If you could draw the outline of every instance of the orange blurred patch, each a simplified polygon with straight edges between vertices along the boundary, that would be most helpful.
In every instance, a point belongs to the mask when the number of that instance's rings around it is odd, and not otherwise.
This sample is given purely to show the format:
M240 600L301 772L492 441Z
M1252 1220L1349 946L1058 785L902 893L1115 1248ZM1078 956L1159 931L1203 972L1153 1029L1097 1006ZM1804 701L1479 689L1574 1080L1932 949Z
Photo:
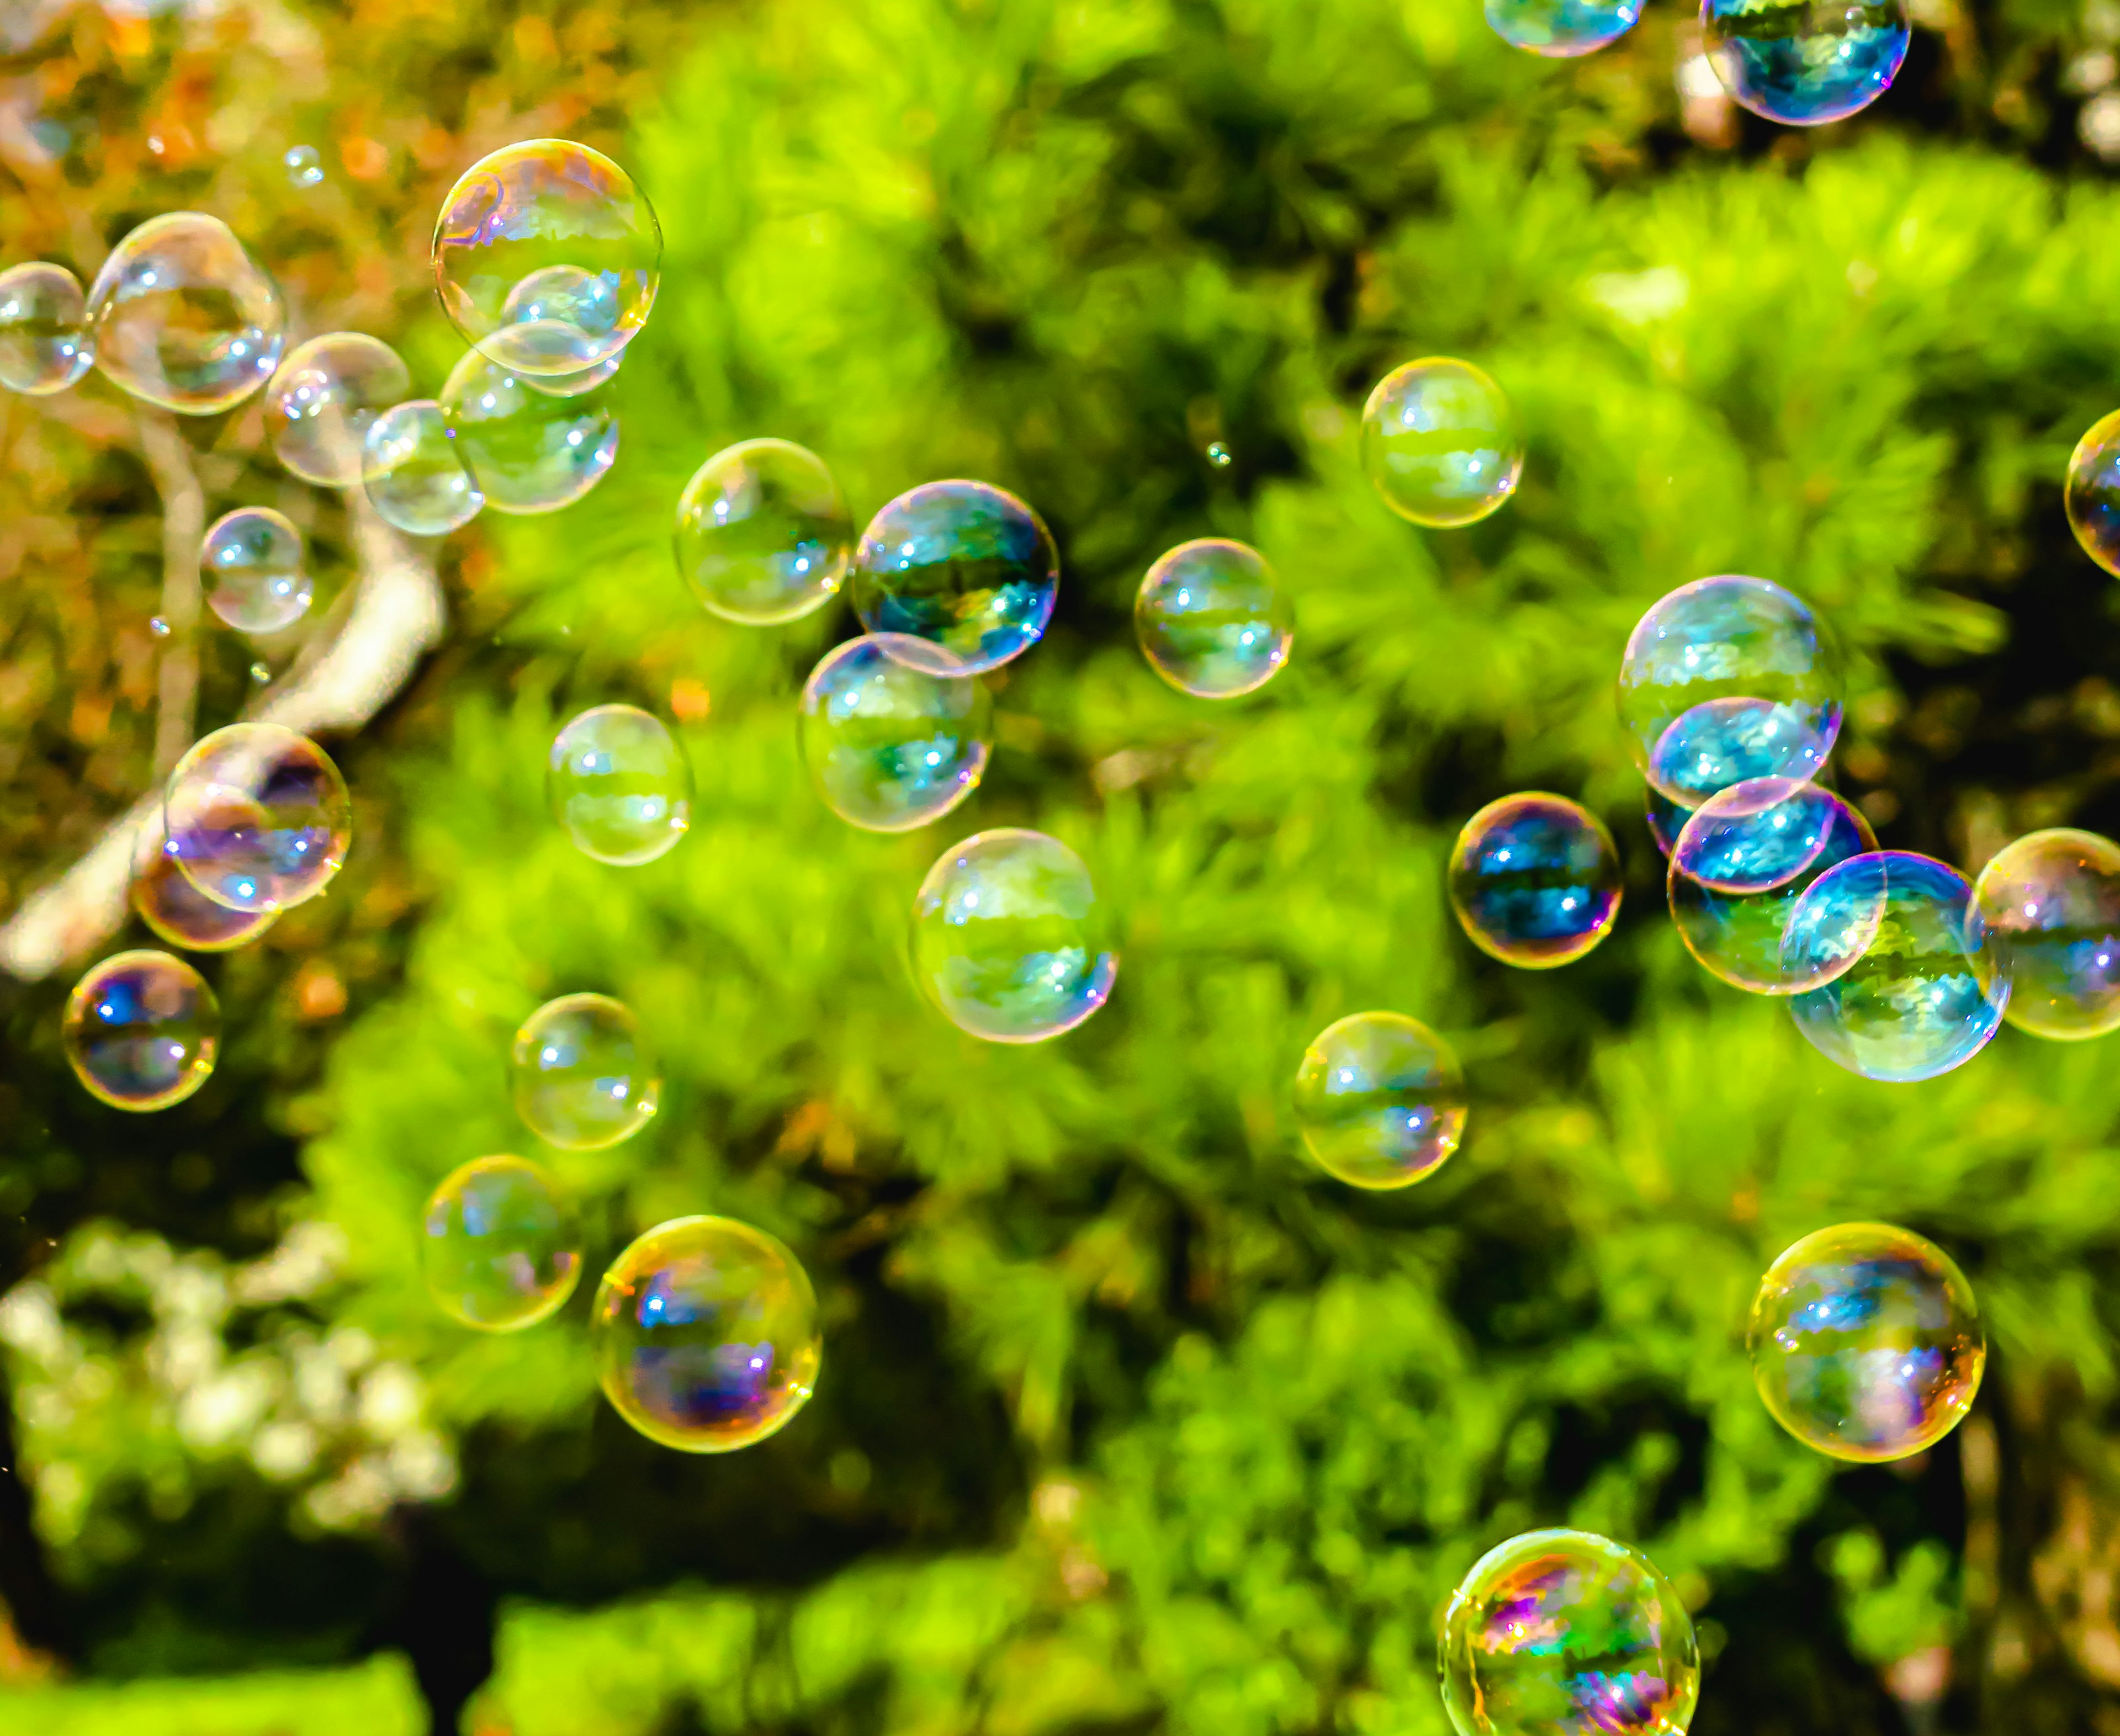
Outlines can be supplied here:
M673 682L671 689L670 702L672 711L681 722L687 723L697 722L708 717L711 711L711 692L704 684L693 678L685 677Z
M303 963L291 985L298 1016L305 1021L314 1022L334 1018L345 1012L348 996L343 982L331 966L320 959L312 959Z
M355 135L340 141L340 156L348 174L360 181L379 181L388 169L388 148L374 139Z

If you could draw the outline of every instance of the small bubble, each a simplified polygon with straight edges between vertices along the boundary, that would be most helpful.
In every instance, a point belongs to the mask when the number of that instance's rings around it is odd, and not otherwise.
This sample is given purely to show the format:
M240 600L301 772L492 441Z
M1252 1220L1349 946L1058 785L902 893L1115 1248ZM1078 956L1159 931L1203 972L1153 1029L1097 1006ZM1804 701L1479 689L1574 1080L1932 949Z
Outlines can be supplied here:
M160 615L151 617L149 624L151 633L156 638L166 638L170 635L171 629L166 620Z
M271 680L271 670L263 661L258 661L251 666L249 672L253 681L261 685L267 683Z
M1218 441L1211 443L1206 448L1206 456L1210 464L1219 469L1228 468L1233 462L1233 454L1226 443Z
M290 149L285 155L283 160L290 183L299 188L309 188L321 183L325 178L318 152L313 146L301 145Z
M163 140L157 135L149 135L146 141L147 147L151 153L158 156L164 154L165 148Z

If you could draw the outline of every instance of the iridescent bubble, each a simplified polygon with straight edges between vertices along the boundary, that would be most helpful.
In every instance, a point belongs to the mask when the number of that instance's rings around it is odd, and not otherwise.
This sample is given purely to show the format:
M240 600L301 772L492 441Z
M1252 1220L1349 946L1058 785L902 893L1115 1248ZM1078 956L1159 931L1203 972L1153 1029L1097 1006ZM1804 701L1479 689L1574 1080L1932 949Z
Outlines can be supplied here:
M254 912L282 910L320 894L336 875L351 844L351 808L345 782L330 758L309 739L280 726L247 722L230 726L204 737L181 758L170 776L164 796L167 849L185 879L206 897L233 910Z
M233 910L206 898L180 872L176 858L158 825L143 825L136 841L130 893L131 905L151 931L169 944L193 952L221 952L239 947L260 935L277 920L277 912L251 912Z
M635 706L611 703L593 708L572 718L555 736L547 756L546 793L551 811L579 851L599 861L616 866L639 866L657 860L673 848L689 827L694 785L690 762L681 745L661 719Z
M1567 58L1588 54L1604 47L1632 29L1641 14L1641 0L1485 0L1485 15L1490 26L1510 44L1543 57Z
M1482 520L1500 508L1518 486L1524 451L1509 403L1497 383L1476 365L1453 358L1430 357L1402 364L1378 383L1365 402L1361 425L1362 466L1388 506L1409 521L1429 527L1458 528Z
M320 184L325 178L319 154L314 146L299 145L287 150L282 160L289 183L300 190L306 190Z
M1550 968L1579 959L1602 940L1616 922L1621 895L1621 871L1616 847L1602 821L1578 804L1559 796L1532 791L1502 798L1484 807L1462 828L1452 852L1448 883L1453 907L1467 935L1483 950L1504 963L1527 968Z
M630 1140L655 1115L659 1102L662 1079L633 1012L621 1002L606 996L582 993L560 997L540 1007L520 1028L514 1040L512 1059L514 1098L518 1112L531 1130L550 1144L566 1149L599 1149Z
M1994 1036L2011 996L2005 963L1989 940L1966 878L1943 863L1908 852L1876 852L1853 856L1820 875L1789 910L1781 946L1782 969L1788 977L1830 978L1789 1002L1799 1030L1821 1053L1848 1070L1877 1081L1908 1082L1932 1078L1965 1063Z
M1011 829L977 833L942 853L923 880L914 902L914 964L918 980L936 1005L962 1031L988 1041L1025 1044L1053 1037L1081 1023L1106 1003L1118 971L1118 955L1106 942L1107 920L1084 863L1067 845L1035 831Z
M1839 648L1809 608L1781 587L1758 578L1725 576L1698 580L1665 596L1641 618L1629 640L1619 679L1619 711L1644 777L1665 796L1683 806L1696 807L1711 794L1745 779L1765 777L1811 777L1822 769L1841 726L1844 682Z
M2066 477L2065 506L2069 522L2080 545L2098 565L2111 574L2120 576L2120 410L2101 419L2082 437L2071 454Z
M1146 573L1136 597L1133 618L1139 642L1151 669L1182 692L1206 699L1225 699L1248 694L1264 685L1285 664L1293 644L1293 610L1272 568L1255 549L1225 539L1201 539L1183 543L1163 555Z
M745 624L776 624L801 618L825 606L841 588L855 541L852 518L831 473L813 453L783 439L746 440L711 456L692 476L677 504L675 549L679 570L701 604L718 616Z
M1911 1232L1885 1224L1857 1222L1815 1232L1784 1251L1764 1274L1751 1311L1747 1343L1757 1387L1771 1415L1803 1444L1837 1460L1872 1464L1906 1458L1934 1446L1964 1418L1978 1390L1986 1358L1984 1334L1971 1288L1955 1263L1934 1244Z
M342 331L310 339L291 351L268 383L265 402L266 425L277 456L286 469L304 481L323 486L346 487L363 480L365 439L377 416L407 399L411 389L409 370L389 346L364 334Z
M228 410L263 387L278 367L283 342L284 311L277 290L224 223L202 213L178 212L150 219L128 234L108 258L90 289L87 310L98 368L121 390L160 407L182 414L209 415Z
M1738 104L1767 119L1791 126L1812 126L1843 119L1875 102L1891 84L1907 54L1911 35L1903 0L1702 0L1701 25L1709 59L1727 91Z
M0 387L35 397L51 395L76 384L94 363L94 351L83 292L73 274L54 264L27 262L0 272Z
M821 1337L816 1295L802 1265L785 1246L767 1233L723 1217L695 1216L663 1223L631 1244L606 1273L595 1298L589 1334L601 1383L612 1406L635 1429L661 1445L696 1454L732 1451L763 1441L786 1425L812 1395L821 1362Z
M289 627L307 613L313 599L314 584L304 568L304 541L297 528L279 512L263 508L244 508L229 512L208 528L202 542L201 567L210 608L225 624L244 634L269 634Z
M563 1305L576 1288L581 1269L581 1238L574 1212L547 1172L538 1165L513 1155L498 1155L466 1163L446 1177L430 1197L423 1218L421 1264L429 1294L444 1311L464 1325L494 1332L520 1330L547 1318Z
M939 659L947 655L926 641L900 641L895 655L873 634L840 645L819 661L806 684L800 701L800 738L803 755L816 791L833 812L858 828L877 832L902 832L930 823L958 807L977 787L988 761L991 740L991 701L984 686L974 678L916 666L915 658Z
M1304 1055L1295 1083L1295 1113L1303 1141L1312 1158L1332 1177L1358 1187L1377 1190L1405 1187L1434 1174L1458 1147L1467 1116L1467 1101L1462 1070L1452 1048L1427 1026L1403 1014L1378 1011L1352 1014L1330 1025L1313 1041Z
M1444 1613L1439 1659L1444 1704L1458 1736L1684 1736L1698 1702L1699 1657L1692 1623L1674 1587L1641 1551L1588 1532L1549 1529L1520 1535L1489 1552L1466 1574Z
M465 338L507 373L532 376L567 375L615 358L645 324L658 287L662 235L650 203L622 169L600 153L570 141L541 138L504 147L473 165L451 188L437 221L431 252L436 285L444 310Z
M1233 454L1230 448L1223 442L1211 442L1205 449L1205 455L1211 466L1218 469L1227 469L1233 462Z
M957 659L963 674L983 674L1020 655L1043 635L1056 604L1059 571L1058 548L1033 509L1013 495L980 481L951 480L925 484L890 501L872 520L860 541L852 566L850 597L866 630L932 641Z
M1645 787L1647 823L1653 838L1661 852L1667 860L1685 824L1695 810L1671 801L1651 784Z
M1667 897L1674 925L1688 950L1713 976L1739 989L1771 996L1792 995L1818 988L1854 962L1830 949L1784 958L1783 943L1789 917L1798 898L1828 870L1876 847L1875 836L1862 815L1837 795L1808 782L1775 778L1749 780L1709 797L1680 833L1667 874ZM1689 864L1725 878L1713 884L1685 871Z
M370 502L385 521L410 535L444 536L468 522L483 508L485 499L465 462L455 434L439 404L427 399L405 402L379 415L370 426L364 443L364 487Z
M2006 846L1983 868L1975 884L1976 909L2011 986L2005 1016L2011 1023L2036 1036L2067 1041L2098 1037L2120 1028L2120 844L2098 834L2067 828L2034 832Z
M127 1111L147 1112L170 1107L195 1093L213 1071L220 1039L221 1015L213 991L191 966L163 952L137 949L114 955L97 963L79 980L68 997L63 1016L62 1042L68 1061L85 1088L103 1102Z
M517 376L474 350L460 360L446 382L439 403L486 504L499 512L525 515L558 510L583 497L612 466L619 447L620 424L602 393L557 396L537 389L529 375Z

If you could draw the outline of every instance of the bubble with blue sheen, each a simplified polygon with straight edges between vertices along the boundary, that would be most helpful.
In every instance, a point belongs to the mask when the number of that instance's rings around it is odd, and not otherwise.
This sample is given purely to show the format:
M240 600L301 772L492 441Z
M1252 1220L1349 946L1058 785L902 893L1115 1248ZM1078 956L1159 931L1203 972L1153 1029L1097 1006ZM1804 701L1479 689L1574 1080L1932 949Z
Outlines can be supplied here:
M1279 672L1289 657L1294 638L1293 610L1273 569L1255 549L1234 540L1207 538L1188 541L1166 552L1149 569L1137 594L1133 613L1137 638L1150 666L1172 686L1192 696L1216 700L1255 692Z
M135 913L161 941L189 952L230 951L259 936L277 920L277 911L248 912L234 910L207 898L185 879L159 824L143 824L135 841L129 899Z
M983 482L955 480L922 485L892 499L872 518L855 550L848 584L850 601L866 631L924 639L943 648L966 675L987 672L1022 654L1043 636L1057 602L1060 565L1056 545L1039 515L1015 495Z
M161 951L143 949L123 952L97 963L77 981L62 1014L62 1047L77 1079L91 1094L111 1107L134 1112L149 1112L170 1107L192 1096L210 1077L216 1061L221 1028L220 1008L212 990L189 964Z
M979 680L952 671L941 649L923 640L883 643L884 635L866 635L836 648L820 661L806 683L798 705L800 744L807 767L819 796L837 816L862 829L888 833L909 830L937 819L958 807L977 787L988 761L992 728L991 698Z
M1823 769L1842 723L1845 677L1838 644L1808 606L1781 587L1763 579L1727 574L1697 581L1666 595L1645 613L1630 636L1618 682L1619 711L1638 765L1648 782L1669 801L1690 808L1733 783L1762 776L1814 777Z
M282 910L319 895L336 875L351 844L351 805L344 780L329 756L311 740L279 725L243 722L211 733L187 752L171 771L164 795L164 820L168 852L185 879L206 898L234 910L254 913Z
M1468 1111L1463 1071L1451 1047L1420 1021L1391 1011L1371 1011L1347 1016L1327 1027L1305 1050L1295 1081L1295 1110L1299 1135L1311 1158L1335 1178L1366 1190L1406 1187L1433 1175L1459 1146Z
M473 1159L450 1173L430 1195L423 1216L421 1249L423 1278L432 1300L453 1319L477 1330L500 1332L523 1330L554 1314L574 1291L581 1270L581 1236L572 1205L543 1167L511 1154Z
M278 290L224 222L200 212L174 212L150 219L127 234L109 256L91 285L86 304L96 366L116 387L146 403L180 414L205 415L228 411L264 387L278 367L284 343L285 310Z
M1109 943L1109 918L1081 858L1058 840L1030 829L1009 829L978 833L946 851L932 866L915 896L912 963L921 987L945 1016L968 1034L988 1041L1020 1044L1043 1041L1077 1027L1106 1004L1118 971L1118 953Z
M1871 1080L1904 1083L1933 1078L1966 1063L1992 1039L2011 996L2006 961L1991 941L1967 879L1946 864L1909 852L1876 852L1854 856L1825 872L1800 896L1788 913L1780 949L1784 972L1834 972L1823 986L1792 996L1788 1005L1806 1039L1834 1063Z
M1490 956L1519 968L1551 968L1573 962L1592 950L1612 930L1621 899L1621 868L1611 835L1599 819L1575 801L1546 792L1527 792L1500 798L1477 812L1462 829L1451 853L1448 884L1453 908L1468 937Z
M1813 1232L1783 1251L1764 1275L1750 1312L1746 1342L1756 1386L1770 1414L1799 1441L1832 1458L1854 1463L1887 1463L1927 1451L1959 1424L1974 1402L1984 1369L1986 1344L1974 1290L1945 1251L1915 1232L1884 1223L1853 1222Z
M635 706L608 703L572 717L556 735L546 755L546 792L549 809L578 849L595 860L614 866L641 866L669 852L689 829L694 790L691 767L681 745L662 719Z
M411 378L404 363L388 345L363 333L340 331L310 339L290 351L267 386L265 423L276 456L285 468L302 480L321 486L348 487L363 480L367 434L377 417L410 397Z
M689 481L677 504L675 547L679 571L701 605L713 614L744 625L777 624L802 618L825 606L839 592L845 577L856 541L851 516L836 482L821 457L797 444L774 438L741 442L709 456Z
M564 1149L599 1149L620 1144L637 1134L657 1114L662 1079L633 1010L612 996L579 992L556 998L539 1007L517 1032L511 1054L512 1097L524 1125L548 1144Z
M471 350L453 369L438 402L458 448L488 508L504 513L527 515L557 511L583 498L608 472L616 460L621 436L618 419L602 391L557 396L532 374L514 373L477 350Z
M384 521L410 535L444 536L468 522L484 508L485 497L464 458L463 449L439 402L411 399L376 415L364 437L363 487L370 502Z
M2120 576L2120 410L2099 419L2083 436L2072 452L2065 479L2065 513L2080 547L2108 573Z
M94 364L94 347L84 293L74 275L56 264L31 261L0 271L0 386L30 396L49 396L75 385Z
M1675 1588L1642 1551L1593 1533L1548 1529L1518 1536L1488 1552L1465 1575L1444 1613L1438 1654L1443 1703L1458 1736L1684 1736L1699 1701L1699 1657L1693 1625Z
M253 634L271 634L292 625L308 612L314 597L314 583L305 569L304 541L297 527L282 514L272 508L249 507L234 509L213 522L202 539L201 564L209 607L223 623L239 632Z
M1645 785L1645 818L1651 836L1661 854L1667 860L1685 824L1695 809L1674 802L1652 785Z
M1835 793L1803 780L1750 779L1709 797L1687 822L1675 844L1667 875L1667 901L1675 928L1690 954L1712 975L1737 989L1771 996L1794 995L1817 988L1853 963L1853 957L1833 951L1784 959L1783 943L1790 913L1802 894L1824 874L1846 860L1876 850L1875 835L1861 814Z
M1888 90L1906 57L1911 38L1904 0L1703 0L1700 18L1704 46L1711 65L1733 100L1762 118L1787 125L1814 126L1843 119L1872 104Z
M1452 357L1426 357L1402 364L1379 380L1365 402L1360 429L1362 468L1388 508L1411 522L1430 528L1460 528L1488 518L1510 498L1520 481L1524 453L1514 414L1499 383L1476 364Z
M2029 833L2003 847L1983 868L1974 883L1978 912L2011 982L2007 1022L2035 1036L2063 1042L2093 1038L2120 1029L2120 845L2101 835L2074 829L2053 829Z
M1634 26L1641 15L1642 0L1485 0L1485 16L1491 28L1511 45L1546 58L1572 58L1591 53L1611 44Z

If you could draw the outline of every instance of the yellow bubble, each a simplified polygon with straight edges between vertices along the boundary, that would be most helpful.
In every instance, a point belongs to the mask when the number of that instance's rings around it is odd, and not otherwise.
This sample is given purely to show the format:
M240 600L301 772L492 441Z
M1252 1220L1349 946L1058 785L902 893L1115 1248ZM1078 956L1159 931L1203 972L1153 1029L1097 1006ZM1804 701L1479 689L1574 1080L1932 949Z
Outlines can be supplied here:
M349 487L363 479L365 435L378 415L409 397L411 388L409 371L393 350L379 340L357 332L341 332L312 338L291 351L268 383L265 402L266 428L281 464L303 481L324 486Z
M80 979L68 997L62 1019L62 1045L76 1075L91 1094L112 1107L134 1112L156 1111L183 1102L202 1087L213 1070L221 1034L221 1010L211 988L189 964L158 950L123 952L100 962Z
M1983 868L1975 884L1976 907L2011 990L2003 1017L2011 1023L2036 1036L2058 1040L2084 1040L2120 1029L2120 844L2094 833L2068 828L2035 832L2006 846Z
M1467 1114L1465 1081L1458 1058L1448 1045L1422 1023L1396 1013L1377 1011L1354 1014L1330 1025L1308 1047L1297 1075L1294 1098L1299 1129L1309 1153L1326 1172L1353 1186L1376 1191L1407 1186L1433 1174L1458 1149Z
M285 315L278 290L225 224L202 213L178 212L152 218L123 237L96 276L87 298L96 365L120 389L152 405L184 415L212 415L230 409L263 388L276 371L281 355Z
M1293 610L1271 565L1250 545L1222 538L1190 541L1165 553L1149 569L1136 596L1134 618L1137 638L1149 666L1174 687L1193 697L1216 699L1242 696L1262 688L1284 666L1293 645Z
M540 1166L510 1154L474 1159L453 1171L431 1194L424 1214L421 1256L424 1279L436 1305L463 1325L494 1332L518 1330L546 1319L562 1306L575 1288L581 1270L580 1236L574 1210L547 1172Z
M77 279L62 267L44 262L26 262L0 272L0 386L30 396L48 396L77 384L93 364L94 352L84 295Z
M2065 508L2071 528L2084 550L2107 573L2120 576L2120 410L2099 420L2081 439L2071 454L2066 476Z
M1499 385L1479 367L1453 358L1430 357L1402 364L1377 383L1365 406L1361 427L1361 455L1365 472L1391 510L1417 524L1431 527L1459 527L1479 522L1497 510L1515 490L1521 476L1524 453L1510 406Z
M584 993L563 996L541 1006L519 1029L514 1040L512 1063L514 1104L528 1127L550 1144L568 1149L594 1149L615 1145L635 1135L657 1112L661 1087L659 1073L631 1010L610 996Z

